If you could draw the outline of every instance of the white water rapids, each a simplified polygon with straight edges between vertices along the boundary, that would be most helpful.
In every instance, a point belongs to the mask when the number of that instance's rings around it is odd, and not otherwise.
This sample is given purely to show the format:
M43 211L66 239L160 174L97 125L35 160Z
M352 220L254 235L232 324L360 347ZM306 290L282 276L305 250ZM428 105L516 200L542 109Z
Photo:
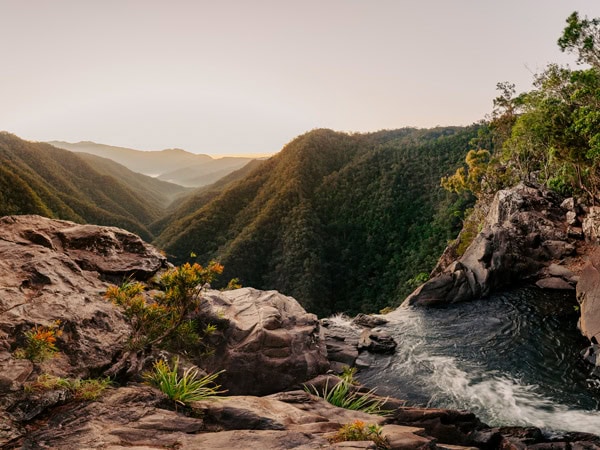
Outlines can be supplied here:
M530 288L521 288L492 298L436 310L414 309L400 309L386 316L390 322L384 329L394 336L399 345L394 356L370 356L372 367L359 374L359 379L370 387L377 386L378 393L407 399L412 405L471 410L490 426L534 426L550 431L579 431L599 434L600 430L600 383L589 375L591 368L581 361L577 352L587 344L577 331L572 296L549 294Z

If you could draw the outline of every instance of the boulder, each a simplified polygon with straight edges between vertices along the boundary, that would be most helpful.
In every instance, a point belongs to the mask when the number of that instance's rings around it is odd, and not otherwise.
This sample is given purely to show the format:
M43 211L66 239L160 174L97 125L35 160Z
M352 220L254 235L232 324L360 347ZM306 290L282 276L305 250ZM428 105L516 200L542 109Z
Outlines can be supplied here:
M224 322L219 331L211 337L212 354L194 361L200 366L210 371L226 370L219 378L219 383L233 395L265 395L287 389L328 370L329 364L319 321L315 315L307 313L295 299L283 295L275 291L260 291L249 287L231 291L209 291L204 295L200 313L209 322Z
M540 279L535 283L537 287L542 289L561 290L573 290L576 288L566 281L561 278L557 277L550 277L548 278Z
M450 264L438 265L443 268L428 281L416 289L405 301L402 305L432 306L469 300L486 296L497 289L536 275L541 269L556 260L575 254L576 248L568 239L564 217L564 211L561 207L560 199L553 193L531 185L520 183L515 187L497 192L489 208L480 232L459 259Z

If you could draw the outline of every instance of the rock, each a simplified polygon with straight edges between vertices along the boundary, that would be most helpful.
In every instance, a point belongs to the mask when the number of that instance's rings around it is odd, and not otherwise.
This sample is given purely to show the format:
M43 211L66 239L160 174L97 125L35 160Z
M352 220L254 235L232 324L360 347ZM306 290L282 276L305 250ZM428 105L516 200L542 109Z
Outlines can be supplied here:
M298 450L311 450L331 448L325 438L305 433L289 431L257 430L235 430L233 431L224 431L216 433L206 433L195 435L185 435L180 438L178 449L185 450L210 449L211 450L254 449L285 450L291 449ZM371 448L369 447L355 447L350 446L344 448Z
M325 344L317 316L306 312L295 299L283 295L275 291L261 291L250 288L244 288L231 291L209 291L205 294L199 315L209 320L224 321L228 324L210 338L214 352L210 356L198 359L193 362L209 371L226 370L219 378L219 383L233 395L264 395L287 389L323 373L329 369Z
M482 423L473 413L466 411L460 411L444 409L422 408L416 408L401 406L397 406L393 411L393 423L412 426L424 429L427 435L435 438L444 443L460 445L465 445L473 443L473 434L485 427ZM487 441L495 439L493 436L488 436ZM484 438L482 434L479 438L483 443Z
M382 429L382 435L388 442L390 449L397 450L428 449L436 449L435 440L434 438L424 436L424 430L420 428L397 425L385 425Z
M390 354L394 353L397 345L392 336L385 332L366 329L361 332L358 344L358 350L366 350L373 353Z
M566 213L566 221L568 225L572 226L576 226L580 224L580 222L578 218L576 213L574 211L570 211Z
M345 367L353 367L359 355L358 347L358 343L360 335L360 330L351 323L330 319L322 319L323 328L327 351L327 356L330 362L331 369L340 374Z
M402 305L432 306L465 301L487 296L495 290L533 276L555 259L560 259L575 253L576 248L568 239L564 222L564 211L557 196L548 191L522 183L515 187L497 192L482 225L482 229L461 257L449 265L444 264L445 269L415 290Z
M144 386L131 386L110 390L98 402L81 403L72 403L54 411L47 420L37 429L27 434L22 441L22 448L59 448L63 450L96 449L111 446L151 446L155 448L175 446L183 434L199 432L204 429L203 420L186 417L173 411L164 410L160 407L167 405L164 394L152 388Z
M551 277L549 278L545 278L537 281L536 286L542 289L563 290L573 290L576 288L561 278L555 277Z
M583 240L585 239L585 235L583 229L580 227L567 226L567 237L579 240Z
M594 344L598 344L600 340L600 247L595 247L589 255L589 258L582 271L576 287L577 299L580 305L580 317L579 326L582 333L585 336Z
M582 223L582 228L586 239L593 242L598 242L600 235L600 207L596 206L590 206L587 214Z
M574 198L573 197L569 197L564 200L560 205L561 208L569 212L576 212L576 202Z
M589 363L595 366L600 366L600 360L599 356L600 346L595 344L593 344L580 352L581 356L585 360Z
M370 315L359 313L352 321L353 325L369 328L373 328L387 324L388 320L383 317L374 315Z
M211 400L192 403L193 410L201 414L206 424L229 430L236 429L286 430L299 431L307 433L322 433L335 432L344 424L359 420L372 424L382 424L386 420L381 416L368 414L336 407L323 400L304 391L293 391L262 397L241 396L225 397L217 401Z
M566 267L561 265L555 264L554 263L549 265L547 269L547 274L554 277L560 277L566 280L571 280L574 275L572 271Z
M547 240L542 244L547 252L550 259L561 259L567 256L572 256L575 252L575 247L573 244L559 240Z
M125 347L130 333L130 326L119 311L102 297L108 285L104 280L119 276L131 276L145 279L166 265L166 260L158 251L131 233L112 227L101 227L45 218L38 215L0 217L0 331L5 351L0 351L0 404L7 407L16 400L13 394L20 390L23 382L44 372L75 378L94 376L112 364ZM32 365L30 361L15 359L13 351L24 344L24 333L36 325L43 326L54 324L58 319L63 332L56 344L60 352L57 356L41 364Z

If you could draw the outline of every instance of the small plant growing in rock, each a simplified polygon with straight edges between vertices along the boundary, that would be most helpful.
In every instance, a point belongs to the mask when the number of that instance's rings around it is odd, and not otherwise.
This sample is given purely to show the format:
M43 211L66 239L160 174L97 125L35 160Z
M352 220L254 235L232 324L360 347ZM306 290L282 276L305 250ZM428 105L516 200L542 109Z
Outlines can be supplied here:
M365 393L359 393L355 386L357 383L354 378L354 371L351 370L342 375L340 381L330 388L327 382L321 393L314 385L310 388L305 385L305 391L322 398L333 405L347 409L360 411L372 414L386 415L390 412L382 408L388 400L374 396L376 389L374 388Z
M179 361L177 357L173 363L172 367L165 361L161 359L155 362L153 366L153 370L143 375L148 384L155 386L164 393L172 400L179 404L184 405L194 401L198 401L213 397L226 391L219 390L221 386L215 383L216 379L223 371L204 376L200 376L198 370L192 367L186 369L180 377L178 370Z
M95 401L103 394L106 389L112 385L110 378L103 378L99 379L92 379L74 380L72 383L72 391L76 400L89 401Z
M36 325L30 330L25 333L25 347L17 349L14 353L14 357L22 359L28 359L34 362L42 362L54 356L58 351L55 340L63 334L60 328L60 321L58 320L49 326Z
M347 441L371 441L375 443L378 449L389 449L390 447L386 439L382 435L382 427L376 424L367 425L364 421L356 420L351 423L343 425L338 431L337 433L329 438L331 443L335 443Z
M59 377L48 374L43 374L38 377L36 381L25 384L23 389L28 393L49 391L52 390L65 389L71 392L74 400L90 401L94 401L98 399L107 388L111 386L112 382L109 378L97 379L71 379Z

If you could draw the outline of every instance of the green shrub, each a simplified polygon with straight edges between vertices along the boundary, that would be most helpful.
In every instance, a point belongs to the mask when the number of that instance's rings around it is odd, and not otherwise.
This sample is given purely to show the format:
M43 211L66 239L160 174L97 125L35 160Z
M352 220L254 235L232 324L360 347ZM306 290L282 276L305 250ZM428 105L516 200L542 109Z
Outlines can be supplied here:
M197 347L201 341L202 337L196 330L191 318L198 308L206 285L215 279L223 270L223 266L213 261L204 267L196 263L192 264L186 263L179 267L171 269L160 278L161 292L148 301L144 295L144 287L142 283L126 281L120 286L110 286L105 293L105 298L121 308L132 326L133 331L129 343L130 350L138 350L157 344L171 344L181 348L186 342L188 346Z
M183 405L213 397L226 391L219 390L221 386L215 383L216 378L224 371L222 371L209 375L200 377L197 369L191 367L184 371L183 375L179 376L178 371L179 359L176 357L172 367L162 359L155 362L153 366L153 370L144 374L144 379L151 385L155 386L168 396L171 400Z

